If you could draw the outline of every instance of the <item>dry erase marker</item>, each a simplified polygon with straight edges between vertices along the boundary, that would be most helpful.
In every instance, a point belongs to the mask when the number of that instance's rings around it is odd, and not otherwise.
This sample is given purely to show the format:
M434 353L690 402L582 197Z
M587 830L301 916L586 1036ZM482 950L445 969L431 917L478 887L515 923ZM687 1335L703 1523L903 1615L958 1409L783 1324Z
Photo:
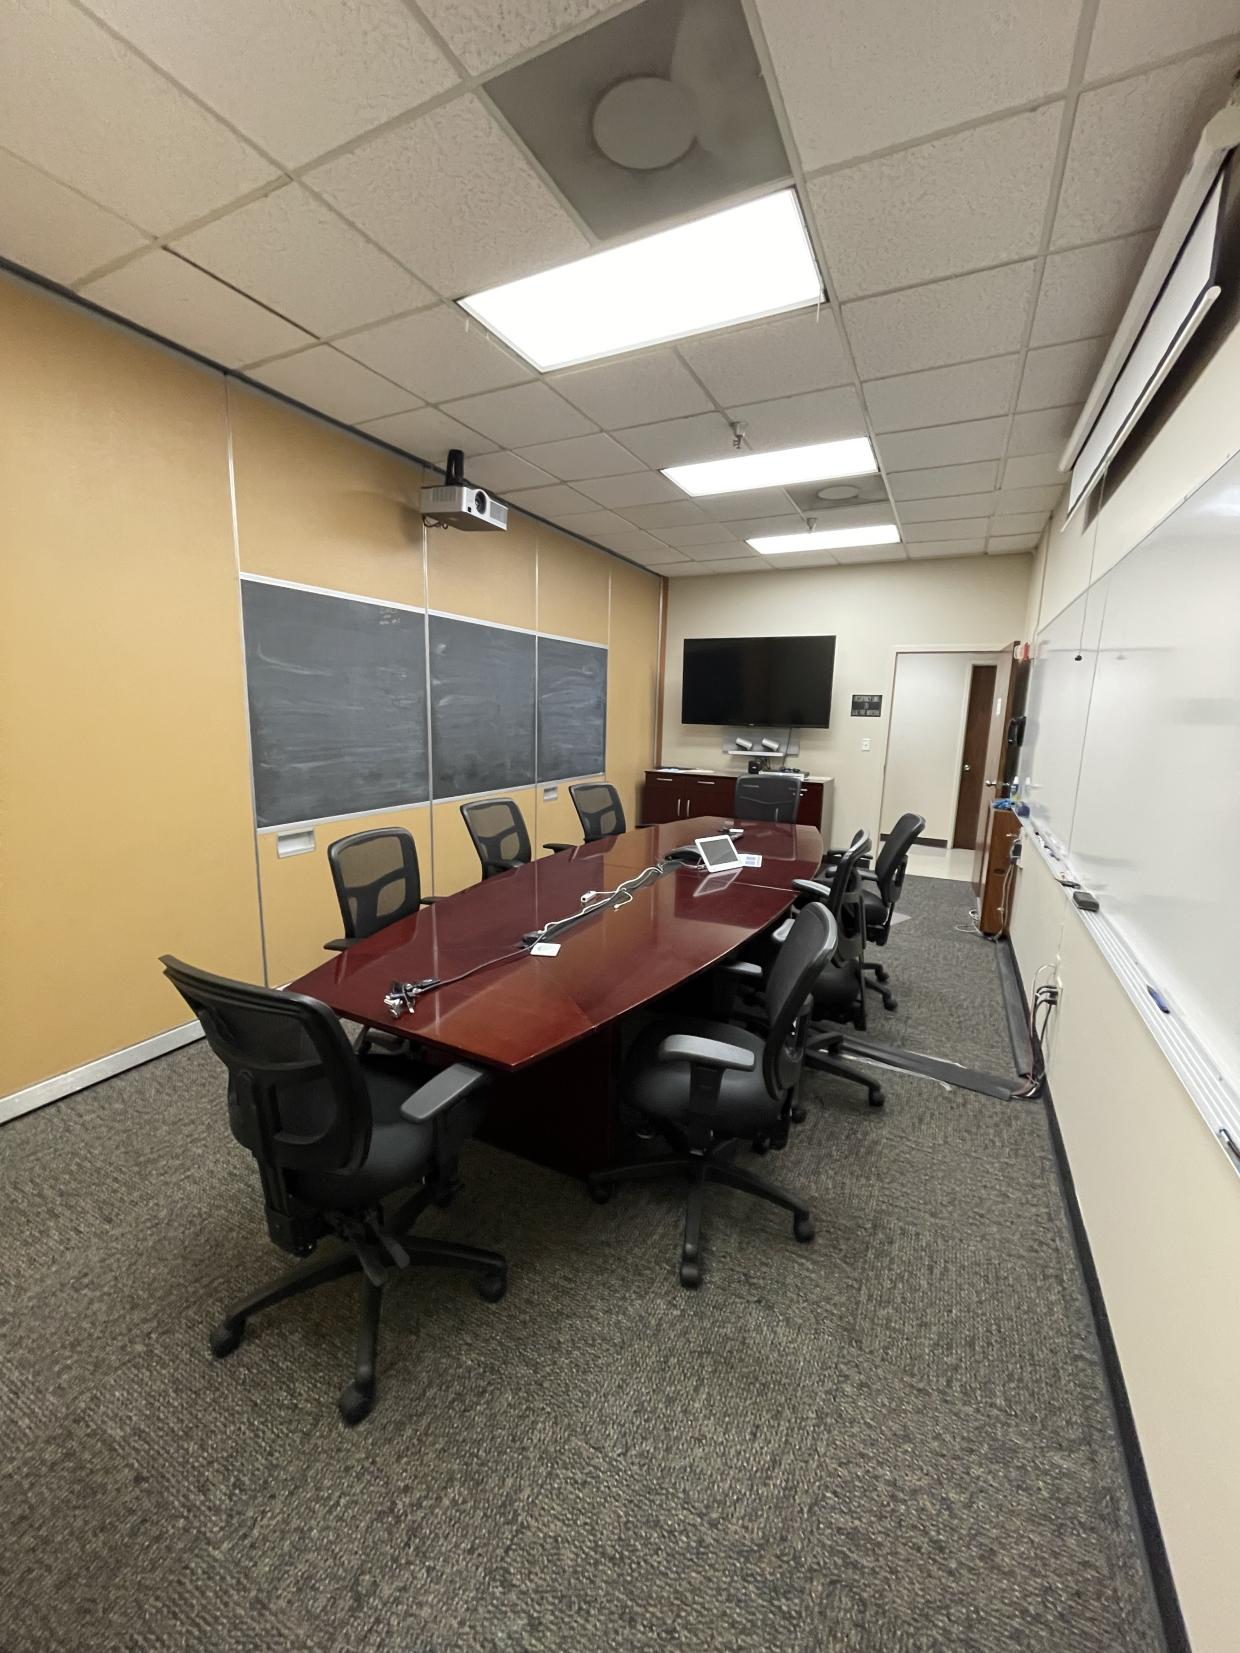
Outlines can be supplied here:
M1168 1015L1172 1014L1171 1006L1167 1002L1157 988L1147 983L1147 990L1159 1010Z

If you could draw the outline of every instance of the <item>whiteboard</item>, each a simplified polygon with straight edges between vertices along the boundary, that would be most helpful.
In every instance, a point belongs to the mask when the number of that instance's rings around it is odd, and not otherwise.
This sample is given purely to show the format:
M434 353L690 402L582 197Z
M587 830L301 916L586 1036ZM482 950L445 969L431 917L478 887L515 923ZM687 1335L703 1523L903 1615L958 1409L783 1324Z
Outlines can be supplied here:
M1029 785L1031 819L1052 846L1062 848L1074 878L1098 896L1103 916L1139 964L1145 982L1158 990L1235 1089L1240 1085L1240 461L1232 459L1039 635L1030 692L1031 718L1022 766ZM1079 663L1070 644L1074 627L1085 644Z

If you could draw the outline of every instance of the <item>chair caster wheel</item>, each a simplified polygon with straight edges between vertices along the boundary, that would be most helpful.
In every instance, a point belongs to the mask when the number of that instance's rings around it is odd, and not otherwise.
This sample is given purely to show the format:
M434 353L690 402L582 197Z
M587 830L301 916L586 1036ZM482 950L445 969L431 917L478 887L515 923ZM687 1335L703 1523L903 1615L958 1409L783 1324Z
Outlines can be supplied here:
M751 1144L753 1152L760 1155L766 1154L769 1150L771 1146L771 1141L770 1136L764 1133L754 1137Z
M506 1293L507 1283L507 1277L506 1272L492 1271L481 1276L477 1283L477 1289L480 1296L487 1302L494 1303L502 1299Z
M682 1260L679 1267L679 1278L681 1286L687 1289L697 1289L700 1285L702 1276L700 1262L688 1260Z
M232 1324L226 1321L213 1328L209 1335L209 1342L212 1355L217 1359L223 1359L235 1351L240 1344L244 1335L245 1325L244 1321Z
M353 1427L359 1424L369 1415L374 1403L374 1390L364 1390L352 1383L339 1397L338 1406L342 1419L346 1426Z
M892 997L884 995L882 1000L885 1011L894 1012L898 1007L898 1001Z
M587 1191L590 1197L596 1204L603 1205L609 1202L612 1196L613 1191L612 1184L587 1181Z
M793 1122L799 1124L804 1123L808 1116L808 1109L802 1104L795 1104L790 1111L790 1117Z
M875 1108L880 1108L884 1106L886 1100L885 1093L881 1089L870 1092L868 1098L870 1107Z
M432 1196L432 1203L439 1208L445 1208L451 1205L455 1197L457 1190L454 1185L444 1185L436 1190Z
M808 1213L795 1215L793 1228L795 1240L799 1243L806 1244L814 1241L816 1230L812 1217Z

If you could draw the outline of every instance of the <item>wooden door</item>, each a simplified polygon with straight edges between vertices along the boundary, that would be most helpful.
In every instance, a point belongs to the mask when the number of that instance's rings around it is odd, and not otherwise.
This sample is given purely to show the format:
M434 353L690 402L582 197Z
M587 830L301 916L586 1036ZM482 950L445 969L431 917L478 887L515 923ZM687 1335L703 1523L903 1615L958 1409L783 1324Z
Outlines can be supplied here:
M1023 709L1023 698L1017 692L1023 687L1027 666L1022 667L1016 660L1016 643L1002 656L998 665L983 767L983 776L974 835L975 855L972 885L979 897L983 894L983 882L987 875L987 861L994 817L991 805L1000 794L1006 795L1008 752L1008 731L1011 719Z
M955 823L951 842L953 846L974 849L978 844L979 821L984 790L984 768L996 694L996 667L992 665L974 665L971 672Z

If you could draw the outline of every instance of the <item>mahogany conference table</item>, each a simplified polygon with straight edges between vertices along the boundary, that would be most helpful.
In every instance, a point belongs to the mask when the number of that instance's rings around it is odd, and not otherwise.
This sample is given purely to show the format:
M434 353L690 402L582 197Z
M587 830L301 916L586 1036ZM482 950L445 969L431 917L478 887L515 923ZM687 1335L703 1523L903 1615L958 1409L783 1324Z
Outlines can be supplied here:
M793 879L814 876L822 860L822 837L812 826L741 822L740 851L762 855L762 866L719 875L678 867L637 892L629 903L586 917L557 936L561 951L554 957L534 957L522 945L522 935L579 910L585 892L611 890L680 846L731 824L717 816L640 828L542 858L442 899L330 958L288 987L326 1003L341 1016L408 1039L430 1058L466 1059L496 1071L485 1138L532 1158L581 1175L607 1162L618 1148L615 1087L621 1018L716 965L778 921L793 901ZM416 982L432 976L446 984L419 997L412 1012L394 1019L383 1002L393 980Z

